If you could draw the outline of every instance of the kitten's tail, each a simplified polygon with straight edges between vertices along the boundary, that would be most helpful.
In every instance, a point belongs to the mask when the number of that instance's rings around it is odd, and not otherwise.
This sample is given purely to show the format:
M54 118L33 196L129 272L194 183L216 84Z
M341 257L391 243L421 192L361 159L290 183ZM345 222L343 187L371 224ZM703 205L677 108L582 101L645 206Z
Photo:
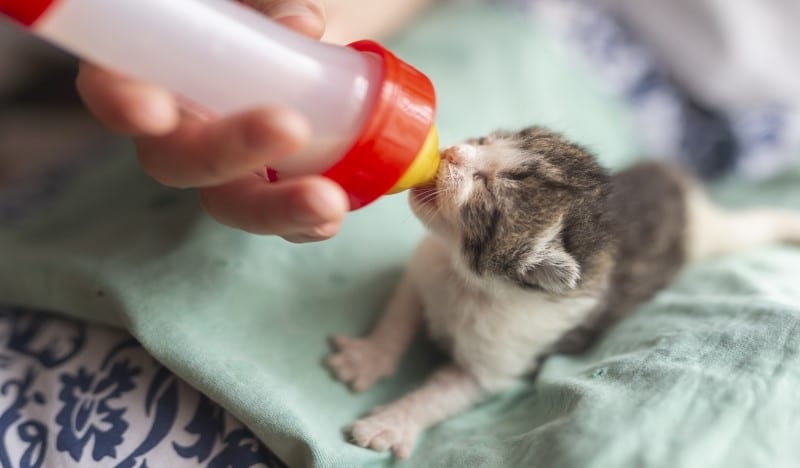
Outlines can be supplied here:
M772 209L756 209L736 211L725 210L712 202L700 188L692 186L687 195L688 214L687 249L688 259L692 261L718 256L768 244L788 243L800 245L800 212Z

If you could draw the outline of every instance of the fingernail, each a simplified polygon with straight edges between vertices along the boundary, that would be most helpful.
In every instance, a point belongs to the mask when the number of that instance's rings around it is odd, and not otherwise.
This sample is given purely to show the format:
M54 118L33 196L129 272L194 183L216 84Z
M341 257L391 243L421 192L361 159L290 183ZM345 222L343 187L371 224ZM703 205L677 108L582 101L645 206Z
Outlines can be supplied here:
M267 15L276 20L291 17L310 17L315 16L315 12L306 5L295 2L288 1L286 2L280 2L267 10Z
M325 224L314 228L308 233L298 234L284 237L287 241L298 244L318 242L329 239L336 235L340 227L339 222L332 222L334 223Z
M175 104L165 96L153 96L149 99L142 99L139 107L135 110L139 113L133 119L147 134L154 135L164 134L172 130L177 124L179 116Z
M326 185L320 185L313 190L306 194L306 196L299 200L298 204L293 211L294 220L299 224L309 226L327 225L333 220L341 216L343 212L347 211L348 206L348 202L341 192L333 187Z
M332 222L330 223L324 224L314 227L308 235L312 238L322 239L326 239L331 237L335 235L338 231L340 227L340 222Z

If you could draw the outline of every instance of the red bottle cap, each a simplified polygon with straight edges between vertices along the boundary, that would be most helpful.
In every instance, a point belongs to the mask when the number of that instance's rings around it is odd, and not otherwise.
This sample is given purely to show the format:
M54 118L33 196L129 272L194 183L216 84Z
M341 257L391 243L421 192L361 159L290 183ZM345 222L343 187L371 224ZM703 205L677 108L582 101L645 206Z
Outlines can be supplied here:
M27 27L32 26L56 0L0 0L0 13L5 15Z
M341 160L323 174L339 184L349 195L352 211L365 206L391 190L413 163L431 131L435 115L435 92L432 83L424 74L398 58L382 46L372 41L358 41L348 46L363 53L374 53L383 60L383 79L378 97L364 128L354 144Z

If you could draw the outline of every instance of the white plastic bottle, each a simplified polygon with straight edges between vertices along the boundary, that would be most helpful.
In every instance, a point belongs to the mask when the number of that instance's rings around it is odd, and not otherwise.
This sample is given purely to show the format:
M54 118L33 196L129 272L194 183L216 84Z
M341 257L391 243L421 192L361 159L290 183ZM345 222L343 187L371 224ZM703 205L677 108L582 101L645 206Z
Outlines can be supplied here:
M424 75L372 41L361 41L346 47L317 42L290 31L249 8L231 0L0 0L0 12L28 28L31 32L80 57L123 74L163 86L182 98L188 108L211 118L228 115L261 106L281 106L295 109L310 120L313 143L269 171L272 180L306 174L324 174L341 184L350 195L353 210L367 204L387 192L394 192L432 180L439 160L434 119L435 98L432 84Z

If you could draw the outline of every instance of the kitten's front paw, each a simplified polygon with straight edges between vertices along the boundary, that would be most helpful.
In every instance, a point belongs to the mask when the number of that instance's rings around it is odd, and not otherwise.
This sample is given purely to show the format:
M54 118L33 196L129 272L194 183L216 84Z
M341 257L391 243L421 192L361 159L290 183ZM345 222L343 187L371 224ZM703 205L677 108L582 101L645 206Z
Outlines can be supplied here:
M420 426L409 416L407 411L391 406L387 408L380 408L373 410L372 416L356 421L349 429L352 440L359 446L381 452L391 449L399 459L407 459L411 454L415 442L420 432Z
M394 373L396 361L394 357L377 343L369 339L358 339L341 336L333 337L333 343L337 350L328 357L327 364L339 380L349 385L352 390L356 392L364 391L373 386L375 382L381 378L390 376Z

